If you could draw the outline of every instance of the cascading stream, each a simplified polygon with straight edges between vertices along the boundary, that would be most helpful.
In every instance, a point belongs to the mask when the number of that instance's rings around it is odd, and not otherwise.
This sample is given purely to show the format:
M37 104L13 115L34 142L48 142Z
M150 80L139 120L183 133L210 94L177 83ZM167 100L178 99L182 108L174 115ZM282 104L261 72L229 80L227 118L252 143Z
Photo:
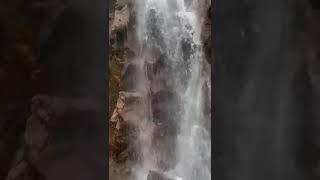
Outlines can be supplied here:
M207 62L205 59L200 39L201 29L200 18L196 9L199 4L198 0L140 0L135 3L139 9L137 17L137 35L141 48L141 53L138 60L143 73L137 79L137 81L143 81L141 87L144 95L145 103L149 108L147 118L141 123L139 140L141 145L139 149L141 153L141 161L135 175L135 180L152 180L149 170L162 174L170 179L193 180L207 180L211 179L211 150L210 119L211 113L205 113L205 103L206 98L211 98L209 94L211 86L210 82ZM145 128L151 124L155 125L154 128Z

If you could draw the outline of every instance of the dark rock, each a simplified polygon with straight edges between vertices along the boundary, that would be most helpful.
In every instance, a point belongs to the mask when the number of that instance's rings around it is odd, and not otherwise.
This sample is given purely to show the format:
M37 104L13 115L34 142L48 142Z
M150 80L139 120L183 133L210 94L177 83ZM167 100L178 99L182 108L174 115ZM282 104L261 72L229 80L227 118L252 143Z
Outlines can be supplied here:
M179 120L178 116L180 115L180 106L178 96L174 93L167 90L161 90L152 96L151 104L152 108L153 120L156 125L153 136L152 145L156 152L158 161L157 162L158 166L161 170L166 171L174 167L175 162L175 150L176 136L179 130Z
M173 67L167 62L170 61L167 56L162 54L163 55L159 55L155 62L147 62L145 65L145 69L147 77L151 82L152 83L160 83L159 81L163 80L163 78L166 82L173 74Z
M127 27L125 26L121 26L123 27L120 27L116 30L115 35L114 48L119 50L121 51L124 46L125 41L127 38Z
M135 64L129 64L125 66L122 71L122 79L123 89L126 91L132 91L136 89L136 83L135 78L136 78L135 74L137 74L139 69L138 68Z
M162 90L152 95L151 105L152 103L152 111L153 117L156 123L166 124L170 124L171 126L175 127L176 118L179 114L180 107L178 96L174 93L167 90Z
M154 71L153 68L154 70L153 64L149 63L146 63L145 65L146 73L148 80L152 81L154 79L153 75L154 77L153 72Z
M212 21L211 17L212 13L212 9L211 6L210 6L207 11L206 15L205 20L202 26L202 30L201 35L203 43L204 50L206 57L206 59L211 65L212 61L212 50L211 29Z
M181 40L181 49L183 54L183 58L184 60L188 60L194 52L195 48L194 49L195 45L193 43L192 39L189 37L187 38L185 38Z
M126 48L124 52L125 59L128 61L131 59L133 59L135 56L135 52L129 48Z
M203 83L202 92L203 90L204 100L204 114L210 114L211 112L211 100L210 93L211 93L209 88L206 82L204 85Z
M165 47L165 44L163 40L164 39L161 31L160 31L162 23L161 19L157 13L155 9L151 9L148 14L147 25L148 27L146 28L150 31L147 32L148 42L147 44L153 44L160 47L162 49L166 48Z
M170 62L170 61L166 55L161 55L154 65L153 72L154 74L158 74L162 72L164 73L168 73L172 70L168 62Z
M168 178L164 175L158 172L154 171L149 171L149 173L147 179L148 180L174 180L170 178Z
M160 170L166 172L164 171L168 171L173 168L174 168L177 162L176 155L176 139L175 135L171 135L165 134L166 132L167 127L158 127L158 129L154 132L152 144L153 147L156 152L157 156L157 162L156 162L159 169Z
M193 0L184 0L185 5L187 8L191 8L190 7L192 4Z

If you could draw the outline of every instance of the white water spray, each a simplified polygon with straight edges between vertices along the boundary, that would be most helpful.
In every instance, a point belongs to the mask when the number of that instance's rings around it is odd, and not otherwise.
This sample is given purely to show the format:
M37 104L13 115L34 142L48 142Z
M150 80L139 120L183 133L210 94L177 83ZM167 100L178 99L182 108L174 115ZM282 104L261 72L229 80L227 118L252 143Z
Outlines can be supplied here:
M161 153L161 148L153 147L152 138L153 128L148 127L155 117L151 114L146 115L147 119L145 119L141 125L139 138L142 147L140 148L142 161L137 167L135 171L135 180L146 180L149 170L160 172L173 179L178 180L211 180L211 141L210 128L206 122L209 122L211 114L204 114L205 103L205 99L211 96L204 93L203 88L208 87L210 93L211 87L207 69L209 65L205 59L201 43L201 24L199 14L196 10L199 2L196 0L174 0L137 0L136 4L139 9L137 19L137 35L141 48L141 52L139 62L143 66L149 63L154 64L159 57L164 56L160 71L157 75L153 75L152 80L148 79L148 72L147 68L143 68L145 77L140 78L139 81L145 81L143 85L152 92L145 92L146 103L150 109L153 109L149 94L152 94L156 86L151 84L157 82L163 89L167 88L176 94L179 100L179 105L180 109L177 118L172 118L172 124L177 123L177 133L174 137L174 153L172 159L165 159L162 161L174 161L173 166L164 170L165 169L159 167L159 160L164 157ZM178 106L178 104L171 104L167 102L162 108Z

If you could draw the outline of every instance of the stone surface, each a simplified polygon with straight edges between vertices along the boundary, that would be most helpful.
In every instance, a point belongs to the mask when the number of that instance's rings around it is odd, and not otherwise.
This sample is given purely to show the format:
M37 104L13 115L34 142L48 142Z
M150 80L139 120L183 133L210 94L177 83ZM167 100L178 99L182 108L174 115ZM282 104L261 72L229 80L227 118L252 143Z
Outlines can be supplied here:
M141 94L121 91L120 93L119 91L119 97L118 99L116 108L113 113L111 117L110 121L116 123L116 127L119 131L121 127L122 122L123 123L134 126L134 127L138 127L139 123L145 118L145 105L143 100L141 96Z
M147 177L147 180L174 180L166 177L164 177L166 176L162 174L155 171L149 171L149 173Z

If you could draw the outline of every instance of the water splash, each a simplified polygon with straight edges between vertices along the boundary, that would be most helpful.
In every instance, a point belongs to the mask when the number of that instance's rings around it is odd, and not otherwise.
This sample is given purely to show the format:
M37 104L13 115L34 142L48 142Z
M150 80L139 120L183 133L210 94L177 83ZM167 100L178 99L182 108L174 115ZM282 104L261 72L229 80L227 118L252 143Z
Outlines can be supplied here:
M204 93L204 87L208 88L210 93L211 86L208 74L208 65L203 53L200 35L201 35L201 25L200 18L197 11L198 1L194 0L137 0L136 3L139 12L137 20L138 25L137 30L137 35L141 48L139 63L143 70L143 74L137 81L143 81L145 93L145 102L150 109L148 114L141 124L139 139L141 143L140 149L142 158L141 163L136 167L135 174L135 180L146 180L149 170L162 172L173 179L180 180L207 180L211 179L211 143L210 128L207 124L210 120L211 115L204 112L205 107L204 98L210 98L210 95ZM150 122L158 123L157 118L162 124L165 120L172 126L167 129L174 127L178 133L171 133L170 139L174 139L174 147L167 146L166 148L173 148L174 153L163 155L161 151L169 151L159 145L157 147L154 142L156 127L150 128ZM153 103L153 96L162 91L171 91L165 95L159 97L157 101ZM163 112L155 116L156 106L161 106L157 111ZM165 161L167 167L163 168L159 162ZM161 144L165 144L167 140L163 140ZM171 97L166 100L166 96ZM176 96L177 101L173 100ZM173 108L175 111L171 112Z

